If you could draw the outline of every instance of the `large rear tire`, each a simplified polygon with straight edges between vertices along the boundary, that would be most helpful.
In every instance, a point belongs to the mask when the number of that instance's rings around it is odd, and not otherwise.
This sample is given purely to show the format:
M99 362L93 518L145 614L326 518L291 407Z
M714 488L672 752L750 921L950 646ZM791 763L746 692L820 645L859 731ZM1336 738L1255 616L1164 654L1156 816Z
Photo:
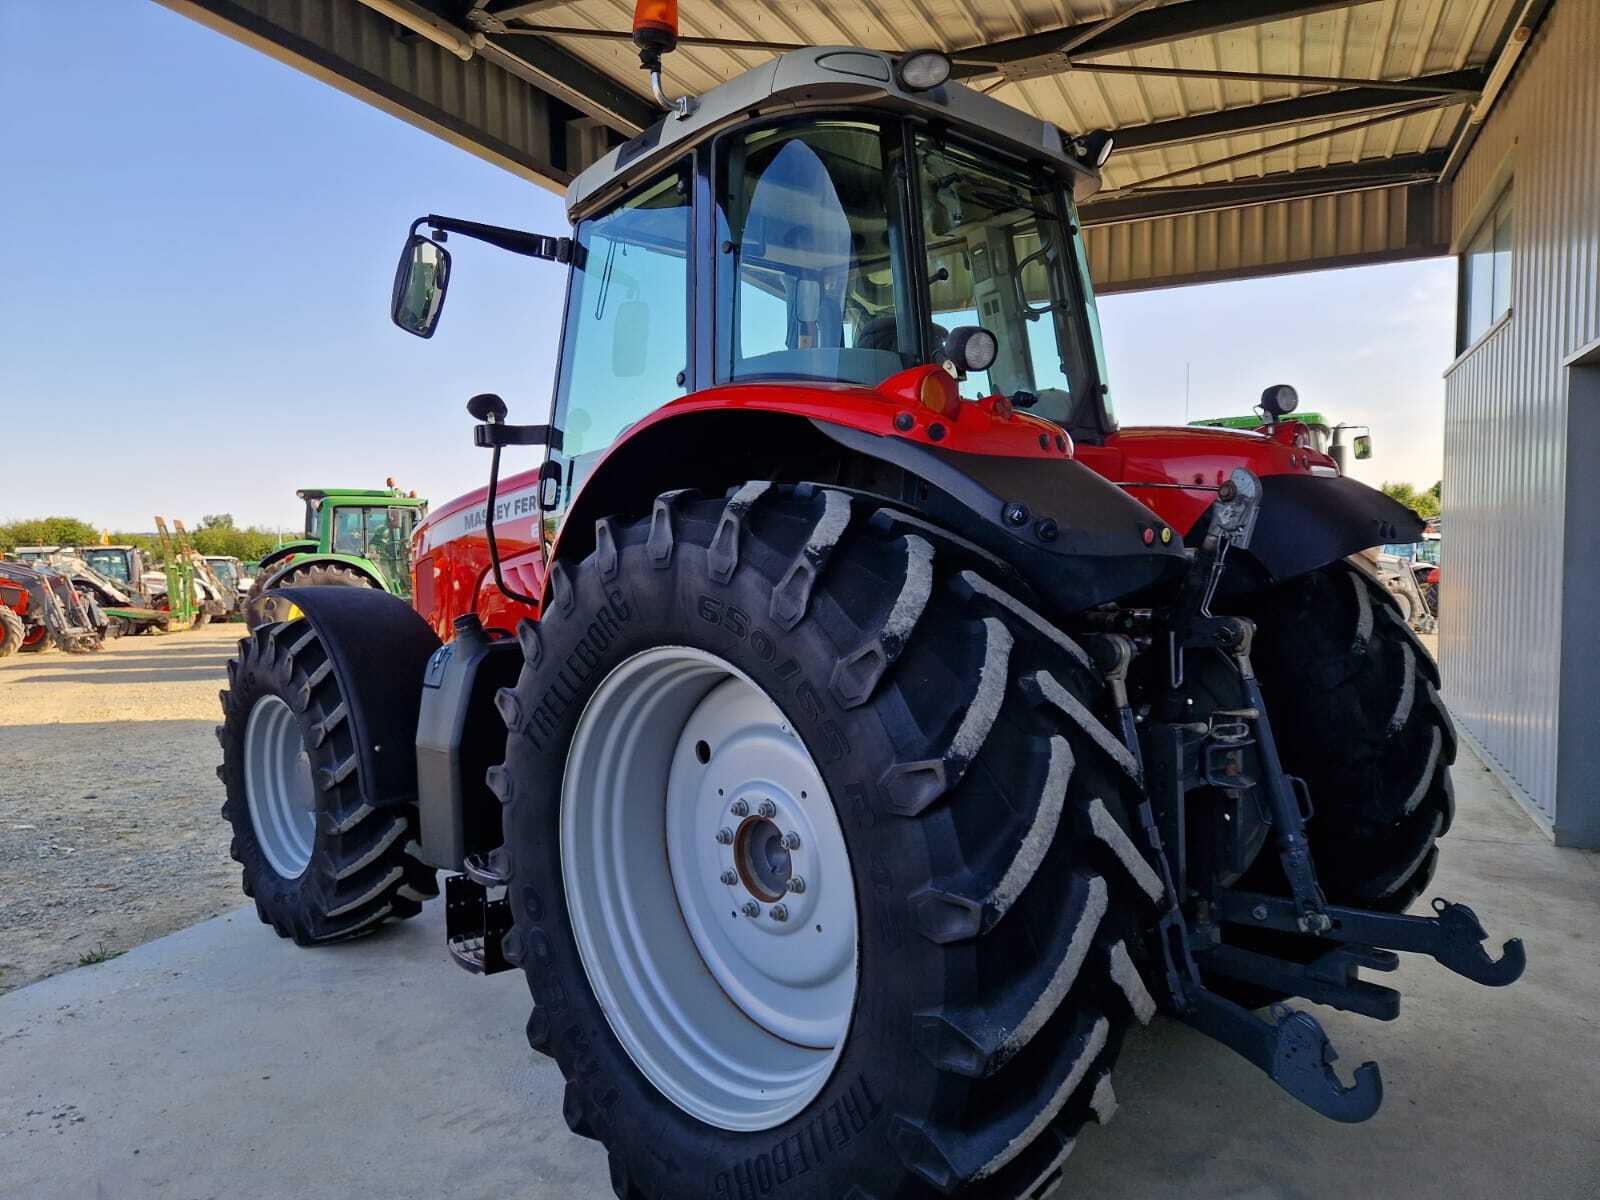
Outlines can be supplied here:
M221 812L232 827L231 857L241 864L243 891L254 899L260 920L302 946L334 941L370 932L385 921L417 915L424 900L437 895L436 873L408 853L418 833L414 794L368 805L364 798L351 709L322 640L305 618L256 630L240 642L238 657L229 664L230 687L221 693L225 721L216 728L224 759L217 772L228 793Z
M504 861L515 924L503 946L524 967L535 1002L527 1037L564 1070L568 1126L607 1145L613 1190L625 1200L675 1196L907 1200L951 1193L1016 1200L1051 1188L1081 1126L1115 1107L1108 1075L1127 1025L1155 1008L1135 964L1162 885L1134 842L1132 761L1090 711L1098 684L1084 653L1007 588L999 571L920 521L837 491L749 484L725 501L669 492L643 521L599 520L590 556L552 569L544 619L518 628L526 665L497 702L510 730L506 762L488 777L504 805Z
M1455 729L1438 695L1439 668L1406 623L1394 594L1354 563L1342 559L1254 599L1249 613L1258 623L1253 655L1286 772L1306 780L1315 813L1306 829L1320 879L1330 902L1404 911L1429 884L1438 858L1437 842L1454 819L1454 793L1449 771L1457 750Z
M8 606L0 604L0 658L8 657L18 652L22 645L26 632L24 623L20 615Z
M286 601L269 593L281 588L324 586L371 588L376 586L370 578L348 567L325 564L310 564L293 570L272 584L270 590L262 586L266 581L265 577L259 578L245 607L245 617L248 627L253 631L268 625L290 619L296 615Z

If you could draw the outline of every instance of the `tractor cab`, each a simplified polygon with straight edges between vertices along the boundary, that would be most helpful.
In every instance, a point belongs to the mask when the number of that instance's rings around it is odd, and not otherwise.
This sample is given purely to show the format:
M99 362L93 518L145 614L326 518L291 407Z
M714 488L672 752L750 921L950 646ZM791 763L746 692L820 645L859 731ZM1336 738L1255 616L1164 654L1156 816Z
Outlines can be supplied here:
M427 512L427 501L402 492L389 480L386 489L301 489L296 493L305 503L305 541L298 559L313 555L330 556L370 565L380 576L383 587L394 594L409 595L410 585L410 541L416 522Z
M444 243L452 233L571 265L559 367L547 415L550 459L565 466L566 495L619 435L663 405L718 387L754 385L876 389L910 369L937 365L952 377L962 406L983 400L1040 417L1083 441L1098 441L1116 427L1106 397L1098 324L1075 205L1098 187L1097 167L1111 147L1106 135L1075 137L965 88L944 86L948 67L856 49L803 49L713 90L581 173L568 192L571 238L548 237L431 215L414 224L397 275L391 316L410 333L432 335L452 271Z

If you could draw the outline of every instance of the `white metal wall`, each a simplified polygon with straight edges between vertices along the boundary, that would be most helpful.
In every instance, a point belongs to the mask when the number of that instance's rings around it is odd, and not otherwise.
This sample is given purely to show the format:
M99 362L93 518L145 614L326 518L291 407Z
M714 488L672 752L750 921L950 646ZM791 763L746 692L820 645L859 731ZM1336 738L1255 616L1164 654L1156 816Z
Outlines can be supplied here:
M1600 463L1569 461L1569 420L1592 415L1569 411L1570 370L1562 362L1600 336L1600 1L1558 0L1458 176L1452 205L1458 250L1508 178L1514 192L1511 315L1452 365L1447 375L1445 442L1445 528L1440 655L1452 711L1526 793L1558 834L1577 806L1594 803L1574 780L1557 778L1561 736L1592 738L1593 701L1586 712L1561 710L1562 671L1587 670L1600 685L1600 663L1575 662L1565 651L1576 623L1600 621L1600 561L1571 551L1563 534L1572 484L1600 470Z

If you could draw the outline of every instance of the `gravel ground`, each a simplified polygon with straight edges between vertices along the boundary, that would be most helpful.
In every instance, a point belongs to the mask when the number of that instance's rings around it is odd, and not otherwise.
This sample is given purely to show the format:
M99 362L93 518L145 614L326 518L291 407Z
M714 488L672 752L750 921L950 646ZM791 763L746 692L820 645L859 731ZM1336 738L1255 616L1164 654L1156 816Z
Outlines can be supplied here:
M104 955L111 955L241 904L237 866L227 857L228 835L219 814L224 792L214 773L219 751L214 734L225 667L244 626L233 623L165 636L144 635L110 641L101 653L17 655L0 661L0 993Z

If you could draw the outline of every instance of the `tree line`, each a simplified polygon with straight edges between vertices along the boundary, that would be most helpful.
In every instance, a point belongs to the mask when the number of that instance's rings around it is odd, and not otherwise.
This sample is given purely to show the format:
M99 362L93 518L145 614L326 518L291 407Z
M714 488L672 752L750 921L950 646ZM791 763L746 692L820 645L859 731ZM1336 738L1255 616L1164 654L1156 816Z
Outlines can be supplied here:
M1412 510L1424 520L1440 516L1442 511L1442 480L1424 491L1409 483L1397 482L1384 482L1381 486L1381 492Z
M162 556L159 538L156 534L102 529L75 517L52 516L0 523L0 551L12 551L18 546L37 545L91 546L103 543L136 545L158 560ZM247 561L260 559L288 536L259 526L239 527L230 513L203 515L198 524L188 528L192 543L201 554L233 556Z

